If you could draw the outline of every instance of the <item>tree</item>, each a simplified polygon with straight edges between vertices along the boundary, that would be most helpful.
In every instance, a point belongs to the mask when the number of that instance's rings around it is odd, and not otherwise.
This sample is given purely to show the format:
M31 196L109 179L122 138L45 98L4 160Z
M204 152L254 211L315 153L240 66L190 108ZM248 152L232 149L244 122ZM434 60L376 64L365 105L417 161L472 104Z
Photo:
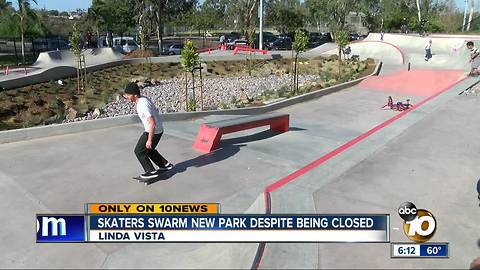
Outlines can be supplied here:
M304 27L304 19L305 15L302 12L300 8L300 2L293 0L288 1L280 0L282 1L275 0L270 2L266 8L267 12L267 23L272 26L278 31L283 34L286 33L293 32L297 29Z
M82 47L80 38L80 34L76 22L73 26L73 29L72 34L70 38L71 48L72 53L74 54L77 61L77 94L80 94L80 89L82 88L86 89L85 88L84 78L82 68Z
M338 57L339 65L339 77L341 74L341 66L342 64L341 57L343 49L348 45L349 41L349 33L346 31L342 30L335 32L335 42L337 43L339 51L339 59Z
M93 0L91 8L89 9L90 17L94 14L99 23L99 27L104 31L111 29L114 33L122 35L124 34L136 25L135 16L135 7L136 1L124 0Z
M193 29L198 30L199 35L203 36L203 46L205 46L205 41L206 35L208 30L215 28L215 26L219 25L219 21L220 15L217 11L207 6L203 5L198 7L197 7L189 13L186 17L186 23Z
M304 5L306 7L307 13L307 17L315 26L316 24L317 32L321 32L320 26L324 23L321 12L322 7L320 6L319 5L319 1L313 0L305 0Z
M87 15L81 18L83 18L82 23L86 29L92 27L94 31L96 34L97 38L100 37L100 27L104 25L105 25L105 23L99 13L98 14L99 10L97 8L96 10L93 6L89 8L86 14Z
M193 89L193 109L195 110L195 96L194 75L194 71L196 66L197 68L200 64L200 58L197 50L195 46L192 41L187 39L184 44L184 47L181 52L181 64L185 72L185 91L186 109L187 113L189 111L188 88L188 84L187 73L191 73L192 77Z
M205 0L202 5L202 9L206 9L215 14L213 18L214 20L215 18L215 26L218 27L223 27L229 25L228 23L230 18L229 18L227 10L228 10L228 6L234 1L224 0Z
M361 6L360 3L362 1L354 0L339 0L335 1L329 0L309 0L308 5L316 7L317 12L315 13L318 18L323 21L327 23L328 27L334 32L346 29L347 17L350 12L358 12Z
M380 31L384 29L380 29L382 20L381 13L382 11L383 1L373 0L364 0L360 1L360 9L365 15L365 19L367 28L371 31Z
M150 38L150 33L151 29L150 28L152 20L151 19L151 3L147 0L136 0L136 13L137 13L136 17L138 21L139 33L141 48L143 50L142 55L143 56L148 47L148 45Z
M298 30L297 30L295 34L295 40L292 45L292 48L295 52L294 73L294 93L297 94L298 92L298 74L297 69L298 61L298 57L300 53L305 51L307 47L308 43L308 38L304 31Z
M18 8L18 10L14 10L13 12L13 16L15 16L19 18L19 27L21 35L21 40L22 62L24 66L25 64L25 32L28 27L27 22L28 18L35 19L37 17L35 13L31 8L31 4L30 0L21 0L17 0ZM31 0L32 1L36 4L37 4L36 0Z
M0 36L7 37L15 37L19 35L20 35L18 27L19 21L17 17L12 17L14 10L11 5L7 4L5 0L0 0Z
M154 15L157 36L159 49L159 53L163 52L162 51L163 45L163 31L165 24L179 18L184 18L186 14L188 14L196 4L198 0L152 0L152 8Z

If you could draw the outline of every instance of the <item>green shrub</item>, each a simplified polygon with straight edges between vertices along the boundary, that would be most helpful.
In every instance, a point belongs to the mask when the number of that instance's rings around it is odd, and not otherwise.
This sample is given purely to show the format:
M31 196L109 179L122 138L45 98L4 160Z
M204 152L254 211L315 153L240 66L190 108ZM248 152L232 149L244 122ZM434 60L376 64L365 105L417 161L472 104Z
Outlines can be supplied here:
M188 111L196 111L196 101L194 99L190 99L188 102Z

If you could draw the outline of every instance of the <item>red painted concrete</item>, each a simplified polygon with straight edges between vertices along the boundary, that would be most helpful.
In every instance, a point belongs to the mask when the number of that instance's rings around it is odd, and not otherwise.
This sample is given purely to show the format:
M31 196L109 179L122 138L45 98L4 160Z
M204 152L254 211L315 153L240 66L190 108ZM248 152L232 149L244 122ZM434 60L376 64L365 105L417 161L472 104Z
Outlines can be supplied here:
M425 97L434 95L445 88L454 84L464 78L465 72L461 70L416 70L406 71L406 70L391 74L378 76L374 77L370 77L360 83L359 86L366 89L390 92Z

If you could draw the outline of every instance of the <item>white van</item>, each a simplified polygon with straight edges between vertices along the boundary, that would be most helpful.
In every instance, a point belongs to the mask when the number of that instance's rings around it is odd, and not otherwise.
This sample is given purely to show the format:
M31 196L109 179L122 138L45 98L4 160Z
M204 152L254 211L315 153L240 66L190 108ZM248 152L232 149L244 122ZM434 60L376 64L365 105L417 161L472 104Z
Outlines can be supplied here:
M120 50L124 53L128 53L132 51L137 50L139 47L138 43L132 38L134 37L114 37L113 40L113 47L117 49L122 49Z

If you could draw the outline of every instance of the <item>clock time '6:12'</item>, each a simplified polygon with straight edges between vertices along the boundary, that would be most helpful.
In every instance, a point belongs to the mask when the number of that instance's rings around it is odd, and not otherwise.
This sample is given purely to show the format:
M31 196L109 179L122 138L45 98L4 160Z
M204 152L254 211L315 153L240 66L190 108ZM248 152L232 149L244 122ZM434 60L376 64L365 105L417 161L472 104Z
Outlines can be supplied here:
M415 247L398 247L398 254L412 255L415 254Z

